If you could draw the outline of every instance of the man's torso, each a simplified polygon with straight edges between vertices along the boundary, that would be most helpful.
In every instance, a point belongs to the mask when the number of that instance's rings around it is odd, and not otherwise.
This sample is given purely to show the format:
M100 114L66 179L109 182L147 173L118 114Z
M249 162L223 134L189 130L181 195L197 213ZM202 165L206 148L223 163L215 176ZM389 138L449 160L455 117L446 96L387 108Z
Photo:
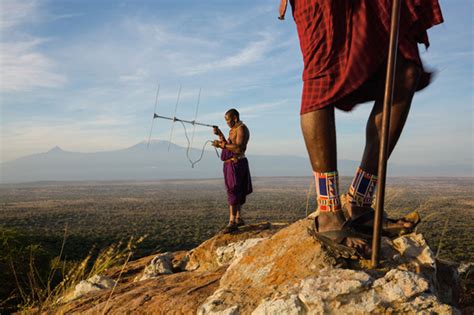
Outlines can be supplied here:
M229 131L229 135L228 140L231 144L236 144L237 142L237 138L240 133L244 133L241 136L243 137L242 150L243 151L239 154L234 154L235 156L244 157L250 135L249 129L247 127L244 123L241 123L237 126L236 126Z

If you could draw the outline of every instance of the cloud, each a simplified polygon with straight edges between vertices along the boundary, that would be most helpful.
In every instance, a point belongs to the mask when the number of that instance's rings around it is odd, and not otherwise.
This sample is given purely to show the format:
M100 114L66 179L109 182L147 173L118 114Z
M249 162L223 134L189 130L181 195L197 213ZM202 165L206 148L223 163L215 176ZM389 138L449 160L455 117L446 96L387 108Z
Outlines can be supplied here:
M33 15L36 11L38 7L37 1L33 0L25 0L21 1L9 0L2 0L0 4L0 30L3 34L4 31L31 21Z
M262 60L272 43L272 37L270 33L263 33L260 39L251 43L235 54L223 58L219 58L215 61L210 62L198 65L190 68L182 69L182 73L185 75L195 75L210 71L217 71L223 69L240 67Z
M19 92L31 89L37 87L49 88L60 87L67 81L65 76L54 72L56 65L54 61L35 49L46 40L38 38L32 38L27 41L0 43L0 67L1 71L0 84L0 88L2 92Z
M7 31L11 32L18 31L14 28L20 28L28 24L39 23L58 20L74 18L82 16L83 14L77 12L73 13L59 14L53 14L43 11L39 0L0 0L0 31L4 32Z
M287 99L282 99L284 100L280 100L272 102L261 103L249 106L247 106L239 107L239 112L244 115L248 118L255 118L260 116L264 113L270 111L270 110L275 108L282 107L289 104L289 100Z
M279 32L262 31L242 38L242 33L235 27L225 26L226 32L222 31L221 20L214 21L210 19L208 24L198 25L188 30L179 25L174 21L161 21L132 18L128 17L118 23L121 37L126 39L128 43L133 42L133 50L123 49L114 49L114 53L123 55L120 61L127 59L131 65L145 65L151 70L148 77L142 76L143 80L161 74L165 74L169 77L182 77L198 76L202 78L206 74L222 70L234 70L262 61L268 62L267 53L282 45L277 40ZM128 79L129 74L120 77L121 81ZM102 55L110 57L106 48ZM132 74L129 78L139 78ZM109 39L115 36L109 34ZM175 19L181 20L182 16ZM134 73L132 68L129 73Z
M83 14L81 13L73 13L71 14L65 14L53 15L49 17L52 20L57 20L68 19L75 18L83 16Z
M56 63L49 57L40 51L40 46L49 39L32 36L22 31L25 26L29 24L38 22L42 20L38 1L33 0L27 1L18 1L4 0L0 5L0 31L2 34L0 42L0 92L19 92L35 88L49 88L60 87L67 81L65 76L56 72Z
M246 119L251 118L255 118L260 116L264 113L272 109L276 108L281 107L289 103L290 102L286 99L276 101L260 103L244 105L237 108L240 114L245 116ZM225 111L230 108L226 108L224 111L208 112L210 113L200 114L197 120L207 123L215 123L224 120Z
M148 71L142 68L138 68L137 70L130 74L126 75L120 75L119 77L119 81L124 82L134 82L141 81L145 79L148 73Z

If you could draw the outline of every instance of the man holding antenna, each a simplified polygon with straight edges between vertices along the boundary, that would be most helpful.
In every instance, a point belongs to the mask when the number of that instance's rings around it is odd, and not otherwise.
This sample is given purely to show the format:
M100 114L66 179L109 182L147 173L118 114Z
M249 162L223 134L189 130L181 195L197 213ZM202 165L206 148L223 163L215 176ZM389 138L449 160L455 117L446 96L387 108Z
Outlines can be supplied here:
M242 206L246 201L246 196L252 192L252 184L248 161L245 154L250 135L249 130L245 124L240 120L240 116L237 110L232 108L225 113L225 120L230 129L228 138L226 139L223 133L218 127L214 127L214 134L218 135L220 139L213 142L213 147L222 148L221 159L224 163L223 168L225 184L227 192L229 208L229 224L224 228L223 233L231 233L237 231L239 227L245 224L242 218L241 213Z

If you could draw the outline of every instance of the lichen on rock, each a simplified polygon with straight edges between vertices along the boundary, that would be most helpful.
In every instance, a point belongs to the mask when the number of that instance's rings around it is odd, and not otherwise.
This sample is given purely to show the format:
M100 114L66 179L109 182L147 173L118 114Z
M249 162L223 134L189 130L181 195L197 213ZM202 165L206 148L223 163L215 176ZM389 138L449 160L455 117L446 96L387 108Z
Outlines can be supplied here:
M65 303L81 297L86 294L107 289L111 289L115 285L115 281L105 276L95 275L90 278L86 280L81 281L75 286L73 291L61 298L60 298L58 302Z
M225 246L222 246L216 249L216 259L219 266L230 265L233 261L242 257L243 253L257 244L266 238L252 238L243 241L239 241L234 243L231 243Z
M157 277L161 275L172 274L173 270L172 257L170 252L164 252L166 253L161 253L155 256L149 264L145 267L142 275L136 277L134 281L141 281Z

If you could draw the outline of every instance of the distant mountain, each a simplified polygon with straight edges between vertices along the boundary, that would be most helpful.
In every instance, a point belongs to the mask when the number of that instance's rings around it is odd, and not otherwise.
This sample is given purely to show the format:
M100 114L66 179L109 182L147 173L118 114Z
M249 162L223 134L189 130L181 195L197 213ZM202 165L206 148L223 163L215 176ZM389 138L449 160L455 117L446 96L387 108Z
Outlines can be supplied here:
M141 142L128 148L106 152L84 153L65 151L56 146L47 152L35 154L0 164L0 183L7 183L55 180L59 181L82 180L145 180L214 178L222 176L222 162L218 159L214 150L206 150L202 159L193 169L186 157L186 148L164 141L155 140L150 142L149 148L146 142ZM312 172L307 158L292 156L278 156L248 155L252 176L308 176ZM390 173L395 176L472 176L472 169L467 166L445 166L445 173L440 166L405 166L390 164ZM348 160L338 160L339 171L343 175L352 175L359 162ZM189 155L194 160L200 156L201 150L191 149Z

